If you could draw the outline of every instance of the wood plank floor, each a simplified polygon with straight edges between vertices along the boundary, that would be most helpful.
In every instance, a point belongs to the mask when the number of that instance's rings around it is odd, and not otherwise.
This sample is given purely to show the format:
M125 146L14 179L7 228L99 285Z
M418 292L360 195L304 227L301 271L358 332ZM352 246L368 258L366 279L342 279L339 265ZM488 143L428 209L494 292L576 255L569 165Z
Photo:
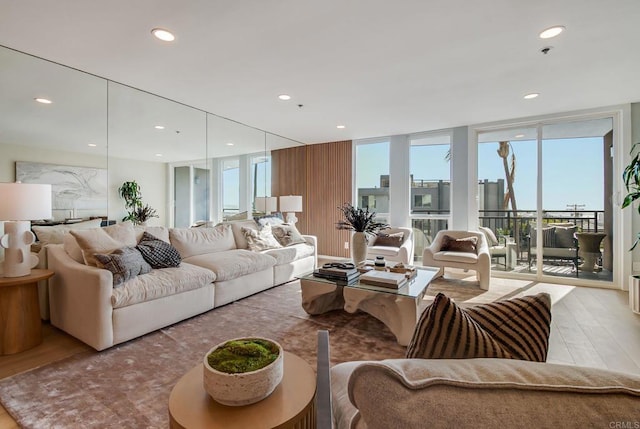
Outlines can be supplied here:
M635 314L628 308L628 292L605 289L587 288L552 284L538 283L528 290L527 294L535 293L544 291L550 293L553 301L552 322L548 362L602 368L631 373L640 374L640 315ZM80 353L98 353L89 347L46 323L43 327L44 338L42 344L35 348L18 354L0 357L0 379L31 369ZM0 407L0 429L11 429L19 427L4 408ZM491 281L507 281L503 279L495 279Z

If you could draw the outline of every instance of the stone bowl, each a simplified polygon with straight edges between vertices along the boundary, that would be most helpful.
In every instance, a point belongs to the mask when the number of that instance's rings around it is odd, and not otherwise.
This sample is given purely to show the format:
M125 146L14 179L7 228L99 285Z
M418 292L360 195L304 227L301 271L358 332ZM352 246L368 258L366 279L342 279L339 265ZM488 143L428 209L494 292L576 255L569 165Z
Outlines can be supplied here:
M282 381L283 375L283 356L284 352L280 344L272 340L259 337L244 337L226 341L215 346L206 353L203 360L204 368L203 386L206 392L218 403L229 406L240 406L252 404L264 399L270 395ZM241 373L230 373L219 371L209 365L207 356L230 341L256 339L270 342L277 346L278 356L275 361L260 369L253 371Z

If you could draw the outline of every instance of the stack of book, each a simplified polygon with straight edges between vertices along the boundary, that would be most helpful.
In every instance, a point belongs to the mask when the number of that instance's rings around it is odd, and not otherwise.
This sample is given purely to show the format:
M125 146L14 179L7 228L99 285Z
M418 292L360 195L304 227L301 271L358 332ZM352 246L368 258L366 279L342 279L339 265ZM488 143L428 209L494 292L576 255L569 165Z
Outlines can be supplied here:
M384 287L398 289L403 286L407 283L407 279L404 273L397 273L382 271L372 271L361 275L360 281L361 283Z
M353 284L357 282L360 276L359 271L355 268L346 269L334 267L326 268L321 268L314 271L313 275L316 277L323 278L340 283Z

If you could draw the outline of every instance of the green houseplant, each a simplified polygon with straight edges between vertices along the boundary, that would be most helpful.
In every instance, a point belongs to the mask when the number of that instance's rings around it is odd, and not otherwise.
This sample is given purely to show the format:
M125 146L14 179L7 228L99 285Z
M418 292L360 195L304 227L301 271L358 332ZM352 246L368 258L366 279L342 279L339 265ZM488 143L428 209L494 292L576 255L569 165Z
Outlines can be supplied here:
M125 182L118 188L118 192L121 198L125 199L125 207L129 213L121 220L125 221L129 220L138 225L144 224L149 218L158 217L156 210L152 208L147 204L143 204L141 189L135 180Z
M622 205L623 209L631 205L636 200L640 199L640 151L636 152L636 149L640 142L633 144L630 154L632 158L629 164L624 169L622 177L628 194L624 198ZM635 240L630 250L632 250L637 246L640 241L640 233L637 233ZM638 213L640 214L640 204L637 208Z
M364 209L355 207L349 203L344 203L339 209L343 215L343 220L336 222L336 228L340 230L349 230L354 232L351 238L351 243L350 247L352 260L356 265L362 263L366 260L368 236L375 234L381 229L388 227L385 223L375 221L376 212L370 212L367 207Z

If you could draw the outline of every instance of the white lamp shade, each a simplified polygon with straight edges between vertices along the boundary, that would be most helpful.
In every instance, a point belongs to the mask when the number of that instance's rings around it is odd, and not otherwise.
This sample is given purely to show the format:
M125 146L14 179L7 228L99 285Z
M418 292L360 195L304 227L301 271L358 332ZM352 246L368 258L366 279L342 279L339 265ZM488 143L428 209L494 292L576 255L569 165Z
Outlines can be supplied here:
M255 202L255 210L267 213L272 212L277 210L277 197L256 197Z
M280 207L280 211L285 213L294 212L302 212L302 196L280 196L279 199Z
M0 220L5 221L19 221L45 219L51 218L52 214L52 205L51 184L0 183Z

